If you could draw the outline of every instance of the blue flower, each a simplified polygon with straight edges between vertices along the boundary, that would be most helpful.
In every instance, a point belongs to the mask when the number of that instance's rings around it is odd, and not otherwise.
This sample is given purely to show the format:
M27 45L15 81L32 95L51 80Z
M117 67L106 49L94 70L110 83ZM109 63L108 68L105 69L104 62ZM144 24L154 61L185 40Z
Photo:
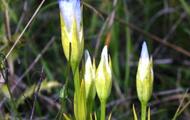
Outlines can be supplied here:
M71 27L74 21L72 20L75 20L77 24L77 28L78 32L79 32L81 28L80 29L81 19L81 11L80 0L58 0L61 13L61 17L63 17L63 19L67 28L68 31L71 31Z
M83 30L82 21L81 23L82 16L81 9L80 0L60 0L58 1L60 9L61 33L62 44L65 55L68 61L69 59L70 54L71 56L70 60L73 65L71 66L76 66L73 64L78 64L80 61L82 57L84 45ZM71 44L71 48L70 50L70 46Z

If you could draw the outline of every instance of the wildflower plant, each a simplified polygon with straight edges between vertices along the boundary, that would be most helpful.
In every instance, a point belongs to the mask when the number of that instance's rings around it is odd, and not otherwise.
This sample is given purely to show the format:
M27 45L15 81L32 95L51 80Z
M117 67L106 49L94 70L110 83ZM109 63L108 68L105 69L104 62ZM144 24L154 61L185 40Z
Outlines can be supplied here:
M136 85L138 97L139 101L140 99L141 105L141 120L145 120L146 118L146 113L147 109L146 107L149 100L152 94L153 84L153 70L152 57L149 57L148 50L146 42L143 42L140 58L139 60L137 73L136 78Z
M67 60L69 61L73 72L74 80L75 93L74 94L74 107L75 117L77 120L81 120L86 119L86 103L83 97L84 95L85 97L85 86L83 82L81 84L81 78L79 74L79 64L83 54L84 41L83 36L82 16L82 12L81 14L82 8L80 2L80 0L58 0L60 9L61 32L61 37L63 49L65 55Z
M83 32L81 7L80 0L59 0L60 13L61 29L61 37L63 49L65 55L67 60L71 66L74 78L74 89L75 87L74 96L74 114L76 120L86 120L92 119L91 114L92 116L93 109L94 99L97 92L101 105L101 120L105 120L106 116L106 103L108 98L110 94L112 83L112 68L110 56L108 54L108 47L104 46L101 54L101 58L97 69L95 65L95 60L92 62L89 52L86 49L85 54L84 76L79 74L79 65L83 54L84 44ZM140 56L137 73L136 80L136 84L138 97L141 103L141 119L144 120L146 119L146 108L148 101L151 97L153 84L153 77L152 60L149 56L146 43L144 42L142 46L141 56ZM135 109L132 110L135 111Z
M75 89L74 96L74 109L75 119L78 120L83 120L92 118L90 116L92 112L92 107L93 105L96 92L97 91L99 98L101 102L101 120L105 120L105 109L106 101L110 93L112 81L111 83L111 61L108 55L107 50L107 46L105 46L102 52L101 59L98 67L96 72L95 62L92 63L90 55L88 51L86 49L85 54L85 69L83 77L79 75L79 66L81 58L83 53L84 41L83 36L82 15L81 11L82 11L81 7L80 0L59 0L60 13L61 29L61 37L63 49L65 55L68 62L70 62L71 67L73 72L74 80L74 85Z
M76 91L79 91L80 85L80 80L78 67L83 53L84 41L83 36L82 17L80 0L59 0L60 13L61 29L61 38L62 42L63 50L68 61L70 61L71 66L73 71L74 77L74 82Z
M70 59L72 65L75 66L79 63L83 54L84 41L83 34L82 16L81 9L80 0L59 0L60 14L61 28L61 32L62 44L65 55L68 61L69 59L69 54L71 58Z
M156 42L165 46L167 50L161 50L163 54L159 54L159 58L166 57L164 53L171 49L176 51L170 52L170 59L159 60L160 71L166 75L159 74L159 83L158 90L164 89L163 91L156 93L165 106L161 106L162 109L157 116L151 119L170 119L172 113L175 112L172 120L176 120L185 110L185 114L179 118L188 119L188 108L190 104L188 85L189 71L187 62L190 55L190 51L186 50L188 41L180 41L182 35L188 36L188 26L184 25L188 18L190 6L185 0L181 0L173 2L168 1L163 3L170 6L171 10L176 7L181 9L175 9L176 14L172 14L172 19L168 20L168 16L164 15L161 19L155 19L159 24L151 25L148 21L156 11L162 9L163 1L149 2L148 0L138 5L133 2L129 2L116 0L93 1L71 0L65 0L49 1L44 6L45 0L41 0L41 2L32 1L16 2L9 0L3 0L0 8L2 11L0 28L0 90L1 88L0 97L0 120L17 119L36 119L40 118L62 120L110 120L113 113L106 115L106 105L109 100L110 93L112 99L107 108L113 108L114 115L114 119L130 119L131 115L128 108L132 102L123 101L127 97L133 97L133 89L134 85L131 85L134 76L131 62L137 55L130 55L133 53L134 41L132 42L133 37L137 38L141 36L153 39L153 43ZM134 120L150 120L150 110L149 103L152 95L154 82L153 59L148 50L146 42L144 40L139 57L135 79L136 79L135 87L140 105L137 110L132 104L132 111L134 116ZM59 8L60 34L63 53L67 62L67 66L60 65L61 61L59 54L51 54L58 53L57 44L54 44L55 36L51 37L47 44L43 43L35 46L36 42L30 42L30 35L33 40L45 38L48 39L49 35L52 31L57 32L55 28L57 17L49 21L48 18L52 16L56 12L55 4ZM179 35L175 34L169 34L170 36L174 35L176 39L173 43L162 40L159 35L155 35L148 32L157 28L157 32L163 33L163 29L158 29L164 27L164 32L167 32L167 27L171 27L166 23L173 23L176 17L179 28L172 29L174 33L178 33L174 31L182 30ZM89 50L95 55L93 57L89 51L84 48L85 42L92 44L96 47ZM85 7L85 22L88 28L83 33L83 4ZM38 30L38 34L32 35L41 20L45 23ZM42 70L37 77L38 71L34 67L42 63ZM109 54L109 45L112 49L113 67L114 69L112 73L112 61ZM179 52L186 56L181 59L175 59ZM133 24L141 15L143 18L137 25ZM171 84L162 84L163 79L169 79ZM114 77L114 87L115 92L111 93L113 75ZM149 31L144 30L139 25L148 25L144 28L150 28ZM181 76L180 82L175 75L177 71ZM63 85L59 92L59 97L57 100L57 89ZM83 41L86 36L94 41ZM43 57L46 59L40 59L45 52L49 55ZM58 82L61 76L63 76L62 84ZM135 16L136 11L140 9L141 13ZM101 43L105 43L105 47L99 48ZM53 43L53 51L48 51ZM174 88L171 90L165 89L167 86ZM172 108L167 103L172 100ZM173 98L173 95L175 99L167 99L169 101L164 101L166 98ZM46 11L39 15L39 10ZM35 7L39 2L39 5L31 10L33 4ZM39 23L34 20L40 18ZM126 43L124 49L122 43ZM48 74L44 79L44 73ZM62 73L60 77L55 75ZM172 70L166 73L165 70ZM97 55L100 60L96 60ZM51 60L55 60L52 65ZM177 108L176 112L174 110L175 106ZM123 38L127 38L126 42ZM99 49L103 50L99 53ZM53 116L56 112L57 116ZM180 107L177 107L178 102ZM106 40L99 40L102 38ZM119 88L121 86L126 88ZM178 83L176 84L176 78ZM161 22L167 20L166 22ZM134 33L139 32L139 34Z
M111 64L111 60L109 56L108 55L108 50L107 46L104 46L103 51L102 49L101 59L98 67L96 73L96 81L95 81L97 93L101 103L101 120L105 120L105 112L106 102L111 90L112 82L112 75Z

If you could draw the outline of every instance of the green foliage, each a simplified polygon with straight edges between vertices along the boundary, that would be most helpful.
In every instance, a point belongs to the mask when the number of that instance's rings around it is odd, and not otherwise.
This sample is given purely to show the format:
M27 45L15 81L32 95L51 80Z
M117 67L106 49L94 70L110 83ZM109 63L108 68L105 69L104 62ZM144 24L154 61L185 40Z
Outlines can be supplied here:
M86 106L86 100L85 85L83 80L81 83L81 85L79 91L75 91L74 102L74 111L76 120L86 120L87 118L87 111L88 113Z
M189 96L189 91L185 92L190 87L189 51L190 21L190 8L189 1L185 0L113 0L85 0L83 3L83 19L84 48L88 48L91 54L96 61L95 64L98 65L98 60L100 59L101 49L105 44L108 46L112 61L113 86L106 104L106 118L111 119L124 120L140 117L141 110L140 105L137 99L135 80L137 69L137 65L139 57L140 47L143 40L147 41L149 49L154 61L154 87L153 92L154 96L149 100L150 106L147 111L147 119L157 120L164 119L183 119L188 118L190 101ZM74 120L74 101L75 87L74 78L81 82L84 74L80 72L82 64L84 66L84 58L81 53L79 57L73 56L82 60L78 67L76 76L67 70L68 58L64 56L61 42L61 38L60 14L58 5L56 1L45 0L45 2L39 10L38 14L34 18L7 59L8 63L8 78L9 85L0 82L0 107L1 111L0 115L0 119L13 119L20 116L23 119L30 119L31 113L31 109L36 106L33 115L33 119L55 119L55 116L60 113L60 119ZM12 0L1 0L0 11L0 52L6 56L13 45L34 13L41 1L31 0L32 1ZM35 106L33 104L33 96L35 92L36 85L39 79L38 72L41 67L43 67L46 75L46 80L42 82L38 95L47 99L38 98ZM99 120L101 108L97 96L93 101L92 113L82 113L81 116L84 114L90 114L90 119ZM43 50L53 36L55 40L44 52ZM83 93L79 92L80 100L82 103L85 101ZM12 101L9 92L8 87L13 89L16 84L15 90L11 91L13 97ZM72 48L77 55L80 50L77 42L77 49ZM132 112L130 107L133 103L136 105ZM79 83L79 91L84 91ZM18 107L14 111L14 104ZM62 88L67 82L67 87ZM17 86L17 80L21 80Z
M184 0L180 0L180 2L185 11L189 14L187 15L190 15L190 5Z
M138 120L137 114L135 108L134 103L133 105L133 109L132 107L133 113L134 120Z
M44 90L48 90L46 91L51 92L53 88L59 87L62 85L60 83L55 80L47 81L48 80L43 80L41 84L40 91L39 92L43 91ZM36 83L35 85L33 85L27 88L17 100L17 106L20 106L18 105L23 104L25 99L28 98L32 97L32 96L34 92L36 87Z

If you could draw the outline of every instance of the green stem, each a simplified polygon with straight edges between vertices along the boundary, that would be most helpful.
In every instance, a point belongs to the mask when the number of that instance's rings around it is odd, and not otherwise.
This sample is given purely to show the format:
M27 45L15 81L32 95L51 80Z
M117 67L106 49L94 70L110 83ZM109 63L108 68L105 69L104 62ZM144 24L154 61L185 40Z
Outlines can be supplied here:
M72 67L72 69L74 77L74 82L75 92L79 91L80 87L80 82L79 69L78 64L73 64Z
M87 120L91 120L90 115L91 117L93 105L93 100L91 99L87 99Z
M61 108L58 113L56 117L56 119L61 120L63 119L63 115L62 114L64 113L65 105L65 98L61 98Z
M145 103L141 102L141 120L146 120L146 112L147 108L146 110L147 103Z
M71 64L72 68L72 70L74 78L74 86L75 90L74 101L74 105L75 103L74 108L75 110L74 111L76 112L75 115L76 120L80 119L77 117L79 117L78 114L80 113L79 109L80 111L79 105L80 107L79 103L80 104L79 102L80 98L79 99L80 89L80 82L79 69L79 65L77 64Z
M21 118L17 111L16 106L13 95L12 94L11 90L8 83L6 84L7 86L10 97L13 109L16 115L16 119L17 118L20 120L21 120Z
M101 103L101 120L105 120L105 116L106 108L106 100L102 100Z

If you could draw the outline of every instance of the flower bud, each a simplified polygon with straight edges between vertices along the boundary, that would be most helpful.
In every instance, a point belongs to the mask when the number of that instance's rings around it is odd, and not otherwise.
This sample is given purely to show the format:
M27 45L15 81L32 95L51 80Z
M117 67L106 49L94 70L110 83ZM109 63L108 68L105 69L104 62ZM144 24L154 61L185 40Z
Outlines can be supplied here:
M80 62L83 52L84 42L83 35L82 18L80 2L80 0L59 0L60 13L61 29L61 35L63 50L68 61L70 56L70 59L71 63L75 62Z
M110 56L108 59L108 53L107 46L105 46L102 51L101 58L99 65L96 72L96 78L95 83L98 96L100 100L101 101L105 101L109 95L111 90L112 82L112 74L111 65L111 61Z
M137 73L136 78L136 84L138 97L141 102L146 103L147 103L150 98L152 94L153 84L153 71L152 62L152 58L149 58L149 56L146 43L145 41L142 46L141 55L139 60Z
M96 72L95 68L96 70L95 65L95 63L92 64L90 55L88 51L86 49L85 54L85 66L84 79L86 91L86 98L91 98L93 100L95 97L96 92L95 85L95 70Z

